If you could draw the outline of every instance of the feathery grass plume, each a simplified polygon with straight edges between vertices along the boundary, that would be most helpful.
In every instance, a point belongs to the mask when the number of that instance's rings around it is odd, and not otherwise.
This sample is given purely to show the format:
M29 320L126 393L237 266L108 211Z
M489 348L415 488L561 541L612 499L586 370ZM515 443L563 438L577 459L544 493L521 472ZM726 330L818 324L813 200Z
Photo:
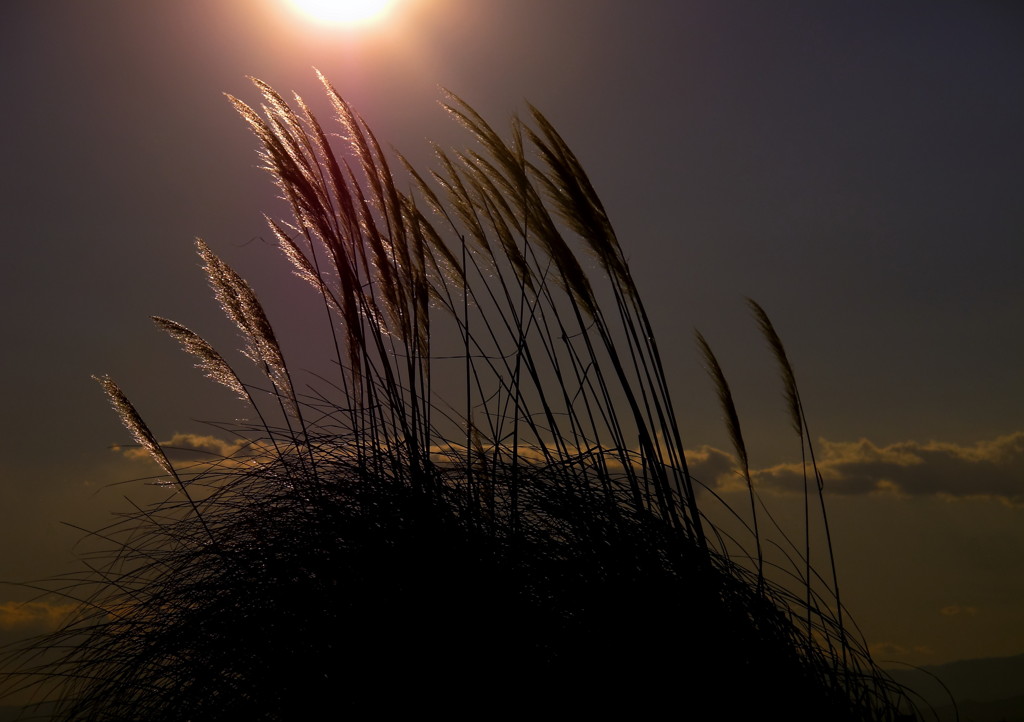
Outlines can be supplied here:
M233 391L244 401L251 401L249 394L235 372L219 353L203 338L180 323L156 316L152 316L151 320L159 327L180 343L183 349L194 356L199 360L197 367L202 369L206 376Z
M723 501L690 475L663 364L649 319L607 214L575 154L539 111L513 123L507 140L465 102L449 93L446 108L478 139L475 148L437 153L439 170L421 174L403 160L413 192L408 193L369 127L326 79L320 76L344 142L337 145L302 98L288 100L258 79L259 109L230 98L261 144L260 155L292 217L267 221L289 263L319 296L336 357L328 371L291 368L254 290L203 242L197 248L224 314L243 332L247 357L270 379L275 415L208 342L178 322L155 321L199 361L198 368L251 403L260 421L224 427L248 448L177 468L115 384L102 382L132 434L179 483L175 494L151 506L135 507L92 535L85 571L55 580L46 588L81 603L80 613L58 632L6 653L7 687L35 689L67 720L286 720L322 716L324 709L358 717L437 712L456 719L535 714L654 716L685 702L734 720L780 714L790 720L896 721L906 696L879 670L846 620L837 594L822 593L808 544L777 565L763 557L766 509L757 507L734 402L717 361L701 337L747 479L755 522L730 535L713 514Z
M760 329L778 363L783 382L783 386L792 425L798 436L803 436L805 426L803 416L803 412L794 373L783 344L768 315L760 305L752 299L748 298L747 302L758 323Z
M526 132L550 171L551 175L531 165L531 169L554 203L561 217L586 243L605 268L606 273L615 280L631 295L636 292L615 233L601 201L578 159L547 119L537 108L530 106L531 113L544 137L527 127Z
M196 244L211 286L224 311L243 333L247 344L245 354L255 363L263 367L277 390L279 397L298 415L298 404L281 348L277 341L272 327L256 295L248 284L213 252L203 240L197 239Z
M162 444L158 441L127 397L116 383L108 376L92 376L103 388L119 418L138 444L148 452L150 456L171 478L187 501L189 507L202 527L206 537L217 547L217 542L202 516L185 483L167 456Z
M740 463L740 471L746 483L750 502L752 529L756 547L756 555L759 588L763 588L764 578L764 560L757 514L756 498L750 473L748 454L743 438L739 417L728 382L717 358L703 335L697 330L695 334L698 345L705 360L707 370L713 381L723 411L728 433Z
M597 309L589 281L578 260L564 240L537 190L529 181L521 144L508 145L477 112L453 93L447 91L451 103L443 105L446 110L481 141L490 158L476 153L459 156L464 168L478 178L492 180L495 195L501 195L508 199L524 224L559 271L558 280L572 295L575 301L591 316Z
M818 495L820 515L824 529L831 574L831 583L837 617L840 645L845 657L847 649L839 584L824 493L824 481L816 462L812 440L809 432L794 373L783 344L768 315L758 303L748 297L747 301L779 365L792 426L801 440L801 457L804 485L805 525L805 557L807 565L805 572L809 590L811 581L810 552L810 526L808 504L808 455Z
M167 457L162 447L130 401L117 384L108 376L92 376L103 388L119 418L137 443L148 452L153 460L173 479L178 480L177 473Z

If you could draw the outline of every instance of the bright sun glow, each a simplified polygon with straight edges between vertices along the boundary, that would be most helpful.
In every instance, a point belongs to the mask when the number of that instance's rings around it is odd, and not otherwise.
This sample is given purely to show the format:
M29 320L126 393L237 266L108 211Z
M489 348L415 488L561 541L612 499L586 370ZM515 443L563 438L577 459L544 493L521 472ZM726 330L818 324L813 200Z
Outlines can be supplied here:
M357 23L371 21L383 16L394 0L292 0L293 4L305 13L318 20L325 22Z

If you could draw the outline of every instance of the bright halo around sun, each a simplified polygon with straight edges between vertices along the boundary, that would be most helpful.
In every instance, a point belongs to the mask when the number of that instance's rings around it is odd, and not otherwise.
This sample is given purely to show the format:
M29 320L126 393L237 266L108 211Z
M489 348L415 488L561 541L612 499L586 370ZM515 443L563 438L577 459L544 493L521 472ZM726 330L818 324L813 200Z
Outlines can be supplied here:
M304 13L313 18L322 22L355 24L368 22L381 18L393 4L394 0L290 0L294 5Z

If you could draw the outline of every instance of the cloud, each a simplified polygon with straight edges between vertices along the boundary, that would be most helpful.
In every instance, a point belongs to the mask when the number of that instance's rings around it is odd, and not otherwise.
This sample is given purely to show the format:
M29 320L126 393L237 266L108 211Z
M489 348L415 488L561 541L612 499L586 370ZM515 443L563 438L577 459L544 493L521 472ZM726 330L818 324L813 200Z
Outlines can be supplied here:
M694 450L686 450L686 458L689 471L693 477L720 492L725 491L737 490L746 488L745 483L736 471L737 465L736 460L731 454L710 446L706 445Z
M954 604L944 607L939 611L942 616L976 616L978 612L977 608L972 606L963 606Z
M71 603L51 603L38 601L24 602L8 602L0 603L0 630L7 631L15 630L30 633L41 633L55 630L66 617L78 607Z
M881 447L866 439L850 442L819 441L818 464L827 492L841 494L867 494L897 496L934 496L950 500L967 499L993 499L1012 506L1024 506L1024 431L969 445L935 442L904 441ZM743 483L734 471L735 463L731 455L709 447L704 447L693 455L704 475L694 469L694 474L705 481L713 480L717 492L741 489ZM751 471L755 485L762 491L802 493L804 486L803 467L797 463L785 463Z
M952 499L969 498L993 498L1012 505L1024 505L1024 431L969 445L934 442L921 443L909 441L879 447L865 438L855 442L838 442L822 441L819 466L827 489L834 493L852 494L879 493L905 495L933 495ZM755 472L755 481L762 486L784 489L802 489L803 479L799 465L785 464Z
M179 474L186 478L193 478L209 472L231 473L258 466L274 459L277 455L272 443L265 440L249 440L238 438L227 440L215 436L184 433L176 433L169 439L158 443ZM152 456L146 448L135 446L114 446L112 450L131 461L153 461Z
M820 440L817 446L818 467L828 493L857 495L870 494L898 497L933 496L950 500L967 499L991 499L1012 506L1024 506L1024 431L1010 434L968 445L938 442L904 441L881 447L867 439L851 442ZM221 469L256 464L274 458L274 451L265 441L225 440L214 436L179 433L161 445L177 457L187 457L193 465L192 470L213 465ZM727 452L707 445L687 451L687 464L693 477L719 493L745 490L745 481L737 474L735 458ZM760 492L803 493L805 472L799 463L784 463L775 466L751 470L753 481ZM461 458L465 450L451 446L431 448L435 461ZM140 448L120 448L120 452L130 459L149 458L148 452ZM525 447L520 450L523 459L541 462L543 457L537 449ZM313 452L336 458L337 450L322 447Z
M196 452L216 457L225 458L233 457L243 450L251 447L251 443L241 439L227 441L211 435L203 435L180 433L175 433L170 440L159 443L167 451L175 451ZM150 453L146 449L139 447L114 447L114 451L120 451L127 459L150 459Z
M912 655L922 655L926 657L932 655L932 649L925 645L915 645L909 646L891 642L877 642L869 645L869 650L873 659L883 662L890 660L902 659Z

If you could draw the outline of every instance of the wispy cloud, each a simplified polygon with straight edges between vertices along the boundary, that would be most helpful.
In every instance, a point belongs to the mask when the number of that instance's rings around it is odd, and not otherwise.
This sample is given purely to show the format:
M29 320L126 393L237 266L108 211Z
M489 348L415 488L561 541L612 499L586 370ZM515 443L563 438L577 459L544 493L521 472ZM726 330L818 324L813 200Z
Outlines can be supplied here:
M170 440L159 442L167 451L179 451L194 452L221 458L227 458L236 456L243 450L251 447L251 443L241 439L236 439L229 441L210 435L204 435L181 433L175 433ZM149 451L140 447L114 447L114 451L120 451L126 458L135 459L151 459Z
M226 440L216 436L185 433L176 433L169 439L158 443L178 473L193 478L208 472L232 473L259 465L273 459L275 454L272 444L263 439L253 441L237 438ZM142 462L152 462L152 457L148 449L141 447L116 447L112 449L128 460Z

